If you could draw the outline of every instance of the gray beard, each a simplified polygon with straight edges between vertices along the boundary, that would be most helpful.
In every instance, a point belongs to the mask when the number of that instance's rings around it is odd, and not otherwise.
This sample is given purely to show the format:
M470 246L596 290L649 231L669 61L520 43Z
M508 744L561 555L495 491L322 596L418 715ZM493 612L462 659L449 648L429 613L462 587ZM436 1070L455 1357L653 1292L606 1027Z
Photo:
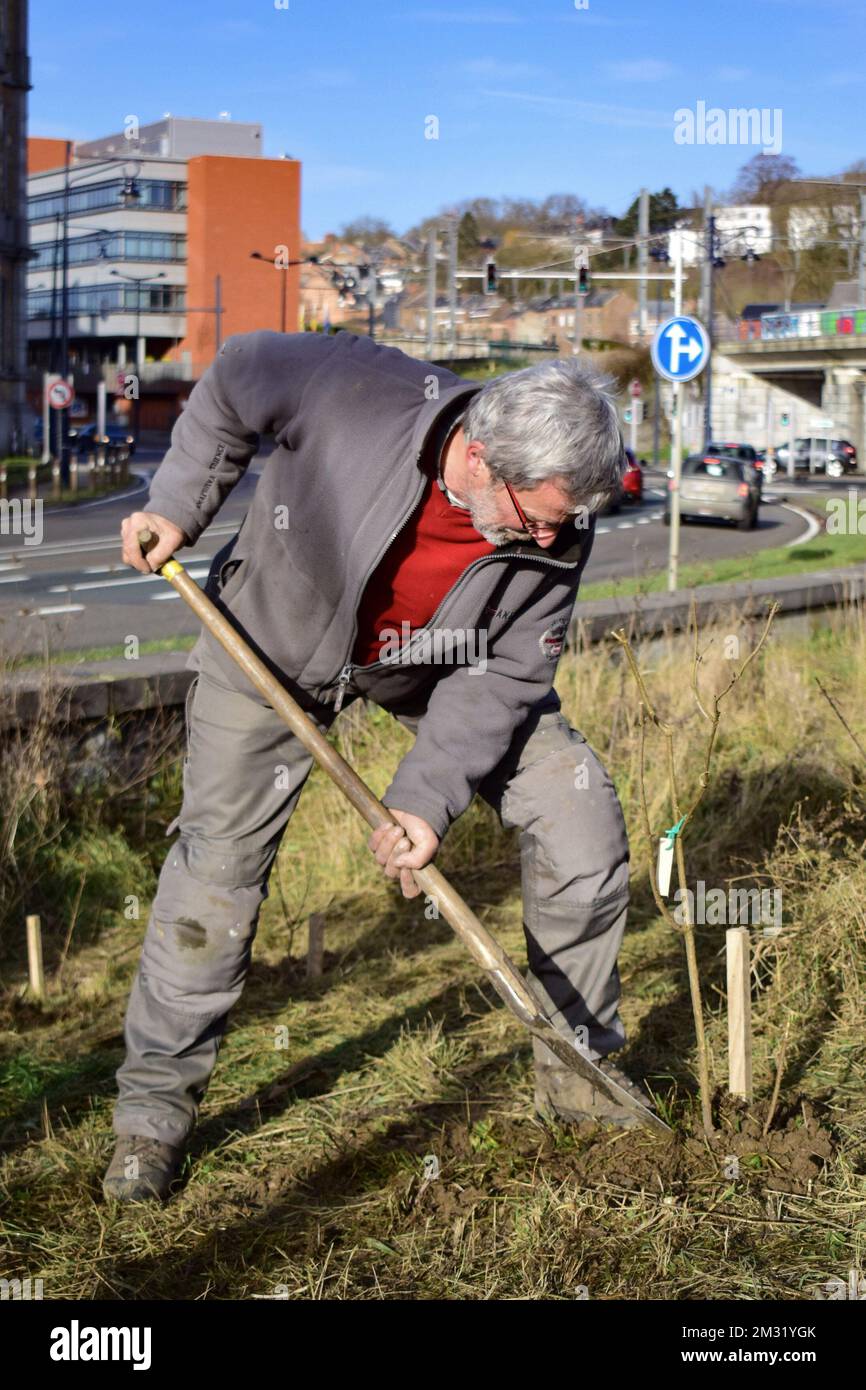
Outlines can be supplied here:
M467 504L473 526L480 535L489 543L497 547L525 538L523 533L502 525L490 517L491 508L487 504L487 498L476 499L472 498Z

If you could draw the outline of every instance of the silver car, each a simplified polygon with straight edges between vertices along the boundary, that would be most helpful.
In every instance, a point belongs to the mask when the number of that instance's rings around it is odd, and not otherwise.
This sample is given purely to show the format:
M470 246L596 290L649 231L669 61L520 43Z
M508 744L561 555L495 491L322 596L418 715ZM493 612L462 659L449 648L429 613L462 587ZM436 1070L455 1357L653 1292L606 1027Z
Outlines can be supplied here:
M757 524L761 495L760 485L753 475L755 471L738 458L714 456L708 453L689 456L683 464L680 486L680 514L682 522L703 517L732 521L742 530L752 530ZM668 508L663 515L664 525L670 525L670 512ZM673 480L669 472L669 491Z

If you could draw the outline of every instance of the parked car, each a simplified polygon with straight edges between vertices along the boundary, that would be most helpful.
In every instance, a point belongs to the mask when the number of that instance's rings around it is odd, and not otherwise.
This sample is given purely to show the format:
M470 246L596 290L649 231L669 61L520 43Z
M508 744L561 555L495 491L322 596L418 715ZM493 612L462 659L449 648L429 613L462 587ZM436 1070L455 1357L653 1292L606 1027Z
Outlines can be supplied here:
M625 451L627 462L627 466L622 478L622 492L623 500L628 500L634 502L641 502L643 495L643 473L642 466L631 449L626 446Z
M107 446L109 453L117 457L131 457L135 451L135 437L123 427L107 423L103 435L98 435L95 422L82 427L70 429L70 436L74 441L74 446L77 452L86 453L96 449L101 445Z
M135 438L121 426L106 423L105 433L98 437L95 422L83 426L69 425L67 432L67 442L70 450L80 456L96 450L101 445L106 448L108 460L112 462L118 462L133 455L135 451ZM41 450L43 439L43 423L41 417L37 417L33 424L32 434L36 447Z
M733 521L741 531L753 529L757 523L761 497L760 474L745 461L737 458L702 454L688 456L683 465L680 486L680 517L682 521L706 517ZM670 511L668 506L663 516L664 525L670 525ZM667 488L671 489L673 480L670 474Z
M837 478L857 469L857 452L855 446L848 440L823 437L797 437L794 442L794 472L810 472L810 458L813 462L815 471L825 472L827 476ZM787 472L790 452L790 440L775 446L773 459L768 459L765 466L765 475L770 478L780 471Z
M627 501L636 503L641 501L643 496L643 473L641 464L630 447L626 446L624 451L626 458L626 466L622 476L620 490L604 510L604 514L611 514L619 511L623 502Z

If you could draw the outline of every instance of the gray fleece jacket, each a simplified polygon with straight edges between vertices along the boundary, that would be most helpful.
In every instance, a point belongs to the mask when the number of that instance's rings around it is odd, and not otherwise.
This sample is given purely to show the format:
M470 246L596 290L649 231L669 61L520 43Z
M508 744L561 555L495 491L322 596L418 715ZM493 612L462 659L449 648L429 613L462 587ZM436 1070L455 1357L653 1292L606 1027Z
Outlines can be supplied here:
M368 578L421 499L427 479L422 464L481 385L346 331L332 336L259 331L229 338L190 395L150 489L150 509L175 523L194 544L257 452L261 436L273 435L275 444L238 533L214 559L206 589L305 709L319 712L346 691L364 694L392 712L423 713L414 746L403 759L383 799L386 805L423 817L440 837L469 804L479 783L499 762L529 710L542 701L559 704L551 686L583 569L591 551L594 527L563 526L553 547L544 551L531 540L502 546L467 566L424 630L390 645L383 660L361 667L351 665L357 608ZM205 649L228 685L260 699L240 670L206 632L187 663L195 670Z

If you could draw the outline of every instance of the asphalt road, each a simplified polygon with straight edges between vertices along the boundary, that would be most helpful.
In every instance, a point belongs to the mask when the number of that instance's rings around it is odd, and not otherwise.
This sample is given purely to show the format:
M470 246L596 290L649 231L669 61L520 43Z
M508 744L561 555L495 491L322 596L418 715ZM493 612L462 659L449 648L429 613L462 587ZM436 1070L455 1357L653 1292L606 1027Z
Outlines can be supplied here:
M145 506L148 480L162 454L143 451L134 459L138 477L124 496L45 512L42 544L25 545L20 536L0 534L0 648L18 653L58 652L122 644L131 633L142 641L196 633L199 626L183 602L163 579L135 574L119 560L119 522L131 511ZM599 519L597 540L584 577L588 582L618 576L640 576L667 565L668 533L661 523L665 483L664 475L648 473L644 502ZM745 554L764 548L798 542L810 534L809 520L777 500L787 495L796 506L796 495L805 485L777 484L767 489L758 529L745 533L712 521L682 527L681 563ZM236 529L246 511L264 459L258 459L232 493L218 517L196 546L178 554L193 578L203 581L211 559ZM850 486L866 485L866 480L808 483L809 491L843 492Z

